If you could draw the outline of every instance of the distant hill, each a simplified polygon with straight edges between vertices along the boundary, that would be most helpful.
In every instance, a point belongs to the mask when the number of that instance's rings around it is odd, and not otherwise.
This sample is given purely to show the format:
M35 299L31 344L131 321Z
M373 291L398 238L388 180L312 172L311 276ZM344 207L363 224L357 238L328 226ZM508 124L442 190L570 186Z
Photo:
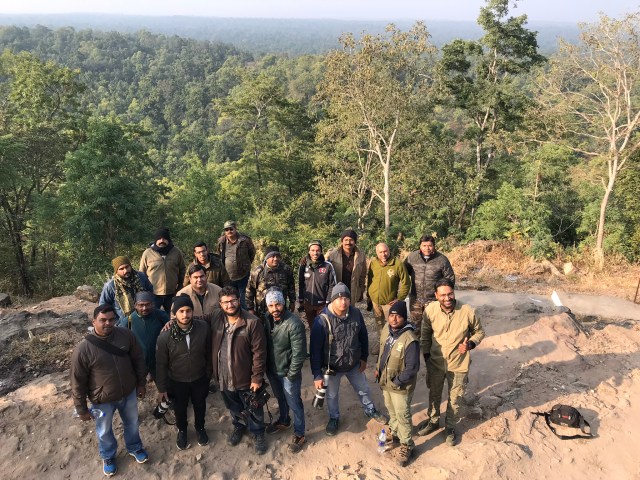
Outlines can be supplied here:
M92 29L104 31L133 32L140 30L195 39L229 43L243 50L254 53L285 53L294 55L323 53L338 46L337 40L344 31L359 34L364 31L371 33L381 33L389 22L379 21L346 21L327 19L257 19L167 16L163 17L92 14L16 15L0 14L0 25L32 26L41 25L51 28L70 27L77 29ZM475 39L482 35L482 30L476 23L463 21L425 21L434 43L439 46L456 38ZM543 54L552 53L556 48L558 36L570 41L575 41L578 35L577 25L569 23L539 23L531 22L528 28L538 31L538 43ZM408 29L414 22L410 20L400 20L393 22L403 30Z

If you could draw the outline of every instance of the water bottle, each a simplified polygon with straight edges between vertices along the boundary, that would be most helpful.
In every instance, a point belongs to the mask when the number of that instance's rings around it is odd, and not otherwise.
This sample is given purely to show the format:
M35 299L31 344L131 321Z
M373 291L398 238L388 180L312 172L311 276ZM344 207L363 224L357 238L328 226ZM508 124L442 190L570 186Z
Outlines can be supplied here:
M386 446L386 432L384 427L378 437L378 453L380 454L384 454Z
M104 416L104 412L98 408L92 407L89 410L90 415L95 419L96 419L100 418ZM73 417L75 418L79 418L79 413L78 415L77 409L74 409Z

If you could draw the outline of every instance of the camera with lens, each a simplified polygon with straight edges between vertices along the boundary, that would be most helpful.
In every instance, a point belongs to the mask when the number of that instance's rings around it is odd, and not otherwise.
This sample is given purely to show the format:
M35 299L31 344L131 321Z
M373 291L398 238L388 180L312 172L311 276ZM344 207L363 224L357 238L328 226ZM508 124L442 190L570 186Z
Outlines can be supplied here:
M160 419L164 417L167 412L172 406L172 401L168 399L157 404L153 411L153 415L156 419Z
M316 390L316 393L312 401L313 407L317 409L322 409L323 407L330 376L333 376L337 373L330 368L324 369L323 382L321 387Z
M240 392L245 408L241 413L244 417L251 417L255 422L257 413L262 411L263 408L271 396L267 390L268 384L266 382L256 391L251 390L244 392Z

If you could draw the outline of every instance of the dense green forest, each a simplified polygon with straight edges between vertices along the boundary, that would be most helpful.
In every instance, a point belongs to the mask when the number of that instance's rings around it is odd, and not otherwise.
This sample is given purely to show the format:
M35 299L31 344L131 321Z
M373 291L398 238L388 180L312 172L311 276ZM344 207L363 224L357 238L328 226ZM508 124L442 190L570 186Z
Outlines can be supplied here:
M427 26L419 22L407 29L391 25L382 33L344 33L339 39L340 47L322 55L251 54L227 44L140 32L125 33L39 27L0 26L0 290L43 296L67 292L80 283L100 284L110 272L109 259L123 253L137 259L159 225L171 227L175 243L188 255L197 240L214 242L229 217L261 243L277 242L291 262L300 257L312 237L331 244L347 225L359 229L363 249L384 238L397 248L414 248L420 235L432 232L451 245L476 239L511 239L540 259L566 253L592 255L601 266L614 253L635 261L640 255L638 127L640 120L640 17L636 14L583 26L579 40L561 44L556 54L542 56L536 33L528 27L525 16L511 16L507 0L489 0L478 16L479 39L457 39L436 47Z

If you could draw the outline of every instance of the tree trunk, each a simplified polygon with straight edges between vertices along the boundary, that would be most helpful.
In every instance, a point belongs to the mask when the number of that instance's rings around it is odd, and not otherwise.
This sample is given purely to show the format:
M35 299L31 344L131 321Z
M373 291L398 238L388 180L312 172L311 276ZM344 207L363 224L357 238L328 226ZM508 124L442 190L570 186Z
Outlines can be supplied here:
M385 235L388 238L390 231L390 166L390 160L388 157L387 160L383 165L384 179L384 188L383 192L384 196L384 213Z
M606 212L608 204L615 182L617 174L617 170L613 167L610 171L609 180L605 189L605 192L601 202L599 218L596 237L596 244L594 253L596 262L601 270L604 266L604 252L603 248L604 234L604 230L606 218Z

